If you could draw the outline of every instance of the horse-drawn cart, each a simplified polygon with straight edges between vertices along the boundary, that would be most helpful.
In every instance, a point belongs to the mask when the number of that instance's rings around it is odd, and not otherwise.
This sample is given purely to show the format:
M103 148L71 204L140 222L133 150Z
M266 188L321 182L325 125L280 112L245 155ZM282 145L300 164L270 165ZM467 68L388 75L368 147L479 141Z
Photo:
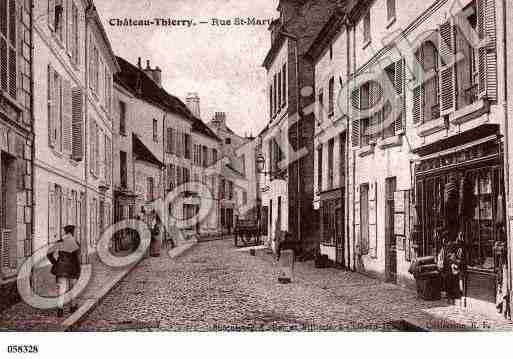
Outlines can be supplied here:
M260 245L260 236L259 225L257 220L249 219L238 219L235 226L234 235L234 243L235 247L244 247L254 245Z

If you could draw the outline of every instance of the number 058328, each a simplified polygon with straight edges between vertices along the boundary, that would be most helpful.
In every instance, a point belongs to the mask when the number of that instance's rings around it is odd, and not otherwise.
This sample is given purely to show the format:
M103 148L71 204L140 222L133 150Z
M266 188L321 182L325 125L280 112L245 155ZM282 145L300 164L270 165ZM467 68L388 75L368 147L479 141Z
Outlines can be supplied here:
M12 354L34 354L38 353L39 349L37 345L11 345L7 346L7 353Z

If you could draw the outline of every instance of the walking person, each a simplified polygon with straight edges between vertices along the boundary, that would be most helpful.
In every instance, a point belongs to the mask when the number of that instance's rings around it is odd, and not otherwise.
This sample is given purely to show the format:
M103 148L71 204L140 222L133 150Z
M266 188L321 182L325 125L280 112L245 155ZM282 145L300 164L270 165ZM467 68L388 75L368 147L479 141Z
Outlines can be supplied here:
M59 300L57 313L58 317L62 317L64 313L63 304L63 297L67 291L71 290L80 276L81 269L80 258L80 247L75 238L75 226L71 225L68 225L63 228L64 234L61 240L55 243L49 251L47 256L52 265L51 273L56 276L56 280L58 289ZM72 313L78 308L72 299L70 303Z
M162 243L162 234L163 234L161 221L159 216L154 211L153 216L153 217L150 228L151 230L151 256L155 257L159 257Z

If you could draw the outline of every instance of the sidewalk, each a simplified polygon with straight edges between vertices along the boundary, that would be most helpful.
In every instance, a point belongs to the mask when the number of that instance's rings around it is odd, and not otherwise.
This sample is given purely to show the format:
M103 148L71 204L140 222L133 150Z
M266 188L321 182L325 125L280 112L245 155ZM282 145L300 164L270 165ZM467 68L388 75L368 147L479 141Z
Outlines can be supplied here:
M22 301L0 313L0 331L66 331L72 328L75 324L95 307L101 300L108 293L140 263L136 263L124 268L112 268L107 266L95 255L90 262L92 265L92 276L88 285L77 299L78 309L75 313L70 314L69 309L69 304L64 307L64 317L58 318L56 314L56 309L44 310L34 308ZM53 297L57 295L57 290L55 282L55 278L50 272L50 266L36 270L34 277L34 287L37 293L42 296Z
M506 319L500 314L490 316L480 313L472 312L461 306L449 305L445 299L437 301L425 301L417 298L417 293L412 290L392 284L386 283L362 274L334 268L316 269L312 261L306 262L295 262L294 269L293 282L297 285L318 288L337 299L341 305L349 305L362 313L362 317L367 315L373 318L382 317L391 327L401 331L428 331L439 332L462 331L513 331L513 322ZM257 257L251 257L246 253L238 252L245 257L247 261L262 260L276 267L275 261L270 253L266 250L257 250Z

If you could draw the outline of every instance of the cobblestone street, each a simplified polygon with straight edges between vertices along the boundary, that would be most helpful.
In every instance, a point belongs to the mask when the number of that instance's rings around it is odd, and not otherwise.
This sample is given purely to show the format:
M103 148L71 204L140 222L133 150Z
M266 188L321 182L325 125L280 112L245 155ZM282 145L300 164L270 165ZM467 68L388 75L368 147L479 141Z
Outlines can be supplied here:
M276 278L277 269L270 256L262 252L253 257L247 252L236 252L231 241L215 241L201 244L174 261L166 256L146 259L123 281L103 301L82 323L77 330L163 330L174 331L197 330L285 330L395 330L389 323L408 317L437 321L444 320L458 314L454 309L447 309L444 302L426 302L417 300L414 292L375 280L359 274L335 269L315 269L312 262L296 264L294 283L286 285L278 284ZM492 329L500 329L503 323L488 323Z

